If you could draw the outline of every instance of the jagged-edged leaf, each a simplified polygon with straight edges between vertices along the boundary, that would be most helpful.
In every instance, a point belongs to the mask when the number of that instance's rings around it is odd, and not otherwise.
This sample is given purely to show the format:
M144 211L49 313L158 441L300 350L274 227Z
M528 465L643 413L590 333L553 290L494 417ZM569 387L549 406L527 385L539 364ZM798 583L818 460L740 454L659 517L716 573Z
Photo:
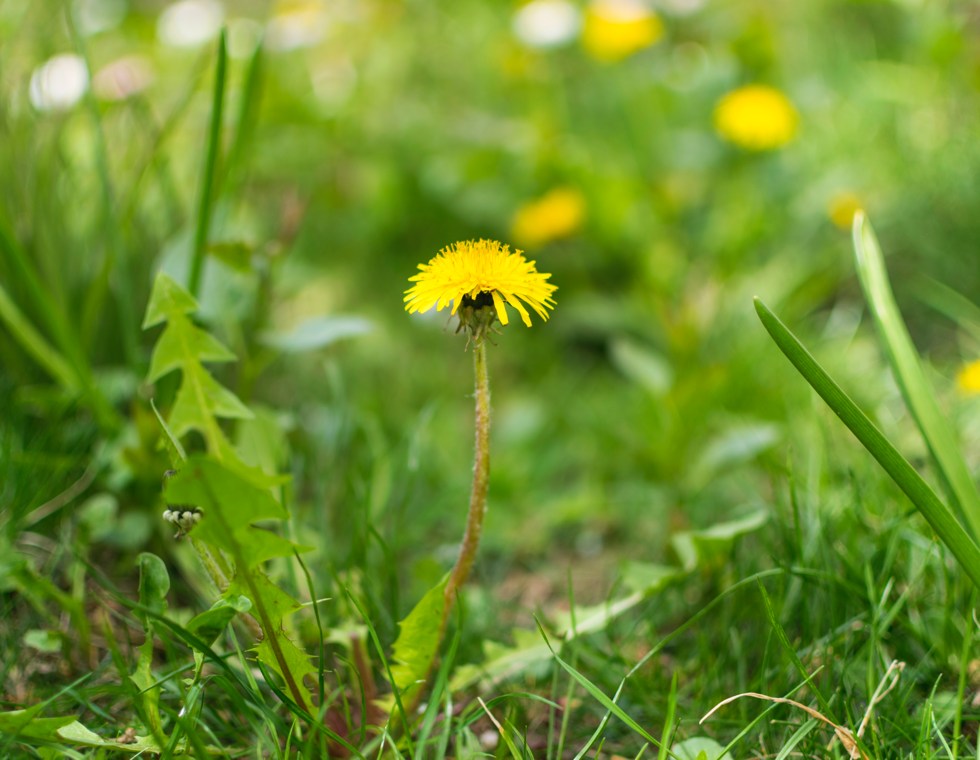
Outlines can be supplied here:
M303 548L272 532L253 525L259 521L285 519L289 514L273 497L265 483L267 476L257 471L253 473L238 467L234 469L207 456L190 457L178 473L166 482L165 493L168 502L196 505L202 509L203 517L192 532L194 538L226 553L233 560L235 575L224 597L231 602L240 596L246 597L252 605L252 613L266 635L255 649L259 660L282 676L288 694L305 710L314 710L308 686L316 681L316 673L307 654L293 643L286 634L283 623L285 617L299 608L298 602L271 581L260 568L261 564L270 558L290 556Z
M235 357L224 345L194 324L187 315L197 309L197 303L190 293L161 272L156 279L144 322L144 329L165 320L167 325L154 350L148 378L151 382L176 369L182 372L181 384L168 420L171 435L178 439L193 429L199 431L205 438L209 451L222 459L237 458L217 422L218 418L250 418L252 413L234 394L216 381L203 365L205 361L229 361Z
M184 435L191 430L197 430L205 436L212 450L217 447L213 443L219 431L214 418L248 418L252 416L251 411L231 392L218 383L202 365L195 365L185 371L182 383L170 415L169 424L173 433L179 437Z
M671 749L672 754L679 760L733 760L731 755L725 751L724 747L714 740L706 737L693 737L675 744Z
M152 382L174 370L203 362L226 362L235 360L235 356L224 344L207 332L197 327L186 317L179 315L171 319L157 341L153 351L147 381Z
M373 327L371 322L361 317L342 315L313 317L303 322L288 332L265 333L259 337L263 343L284 352L291 353L298 353L322 348L339 340L357 336L371 331Z
M671 539L671 544L683 568L689 572L699 567L715 564L726 559L732 545L736 539L761 527L768 519L767 513L761 509L740 519L717 524L703 530L686 531L675 534Z
M626 567L624 579L634 591L626 596L596 605L576 607L574 612L560 612L554 616L554 630L566 641L602 630L614 620L672 583L686 576L688 572L682 568L639 563L634 563ZM477 664L465 665L457 669L451 682L452 690L466 689L477 684L487 688L522 673L541 675L551 667L553 660L552 651L537 630L513 629L514 645L506 645L488 640L484 642L484 660Z
M439 632L445 604L445 589L449 576L447 575L424 595L407 617L399 623L400 630L399 635L393 646L393 663L391 673L394 687L402 694L419 684L427 675L429 668L435 657L440 640Z
M483 645L483 660L479 663L463 665L456 669L450 683L450 690L455 691L466 689L478 684L485 689L521 674L543 676L551 666L551 651L543 641L539 632L525 629L513 629L512 634L514 641L513 645L507 645L487 639Z
M168 503L196 505L204 510L204 517L193 530L194 537L229 553L237 561L250 568L274 557L290 556L298 547L292 542L270 531L254 526L255 522L272 519L281 520L288 518L288 513L273 497L268 489L256 485L238 472L233 471L207 457L198 456L189 458L180 471L166 482L165 495Z
M188 622L186 629L207 645L211 645L238 614L248 612L252 606L248 598L241 595L235 595L230 597L219 599L210 609L195 616Z
M103 738L80 723L75 716L63 716L47 718L36 717L41 713L42 706L38 705L27 709L0 713L0 734L9 737L17 737L27 743L32 740L69 746L83 746L108 748L132 754L151 752L157 754L161 751L150 737L134 737L134 741L125 744Z
M191 294L166 274L161 272L157 276L155 280L143 322L142 328L147 329L168 319L173 316L191 313L197 310L198 304Z
M735 425L708 441L691 467L689 477L694 482L706 482L723 469L748 462L777 443L780 436L779 426L767 423Z

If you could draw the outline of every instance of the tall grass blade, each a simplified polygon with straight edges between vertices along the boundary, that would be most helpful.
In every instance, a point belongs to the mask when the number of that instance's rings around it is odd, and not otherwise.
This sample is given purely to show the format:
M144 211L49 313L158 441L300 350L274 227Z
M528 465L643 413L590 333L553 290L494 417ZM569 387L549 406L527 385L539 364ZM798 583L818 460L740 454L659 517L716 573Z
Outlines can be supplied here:
M980 588L980 549L949 507L940 500L929 486L876 427L817 362L802 344L762 301L755 298L755 308L764 326L783 353L878 462L918 509L939 537L946 545L975 584Z
M925 375L916 350L900 314L891 289L879 245L870 224L859 211L854 217L853 236L857 269L864 293L885 348L888 359L904 398L924 438L952 503L969 528L974 541L980 540L980 495L962 456L954 433L940 410L933 391Z
M218 43L215 79L208 143L201 183L201 188L188 285L189 292L194 296L198 294L210 224L213 201L213 192L219 148L222 123L227 61L226 31L222 30Z

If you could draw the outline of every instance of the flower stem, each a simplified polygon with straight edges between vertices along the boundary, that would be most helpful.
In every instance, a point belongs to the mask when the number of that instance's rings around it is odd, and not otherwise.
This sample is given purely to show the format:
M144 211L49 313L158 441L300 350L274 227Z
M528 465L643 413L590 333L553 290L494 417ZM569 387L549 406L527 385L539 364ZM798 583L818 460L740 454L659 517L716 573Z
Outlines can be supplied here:
M490 400L485 343L481 336L474 341L475 407L475 446L474 473L466 528L458 557L444 591L445 601L440 631L441 639L460 588L465 583L476 556L486 510L486 500L489 482L490 451L489 446L490 418Z
M406 701L403 712L406 718L415 714L429 687L448 624L449 617L454 607L460 589L465 582L475 560L483 525L489 481L489 455L490 399L484 334L473 333L475 386L475 449L474 474L466 526L458 557L445 586L443 609L434 653L420 687L413 690L412 696Z

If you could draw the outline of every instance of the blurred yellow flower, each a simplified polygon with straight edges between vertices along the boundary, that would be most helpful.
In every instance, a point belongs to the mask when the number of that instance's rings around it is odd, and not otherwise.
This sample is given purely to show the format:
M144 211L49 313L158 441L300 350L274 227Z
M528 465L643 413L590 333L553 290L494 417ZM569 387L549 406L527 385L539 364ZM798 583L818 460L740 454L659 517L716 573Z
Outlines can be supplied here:
M846 231L851 231L854 214L863 208L860 198L852 192L844 191L836 194L829 200L827 211L830 220L839 228Z
M716 105L714 113L714 126L718 133L725 139L743 148L760 151L778 148L789 142L795 135L798 123L797 111L787 97L777 89L764 85L748 85L729 92Z
M654 44L663 36L664 28L659 16L651 9L637 0L595 0L585 12L582 34L582 43L587 53L599 61L618 61Z
M976 360L966 365L957 375L957 385L962 392L968 394L980 394L980 360Z
M551 190L538 199L526 203L517 210L512 221L511 230L513 238L523 245L530 247L536 247L551 241L569 236L581 228L585 215L585 200L581 192L574 188L560 187Z
M492 304L501 323L506 326L509 322L505 302L516 309L527 326L531 326L530 316L521 301L525 301L544 321L548 319L547 309L553 309L555 302L551 296L557 287L547 282L551 275L537 272L534 261L527 261L520 250L510 251L509 246L495 241L482 239L457 242L443 249L426 264L419 264L420 273L408 278L415 284L405 292L405 308L409 313L424 312L435 306L439 311L453 301L452 314L456 314L460 306L466 302L478 309Z

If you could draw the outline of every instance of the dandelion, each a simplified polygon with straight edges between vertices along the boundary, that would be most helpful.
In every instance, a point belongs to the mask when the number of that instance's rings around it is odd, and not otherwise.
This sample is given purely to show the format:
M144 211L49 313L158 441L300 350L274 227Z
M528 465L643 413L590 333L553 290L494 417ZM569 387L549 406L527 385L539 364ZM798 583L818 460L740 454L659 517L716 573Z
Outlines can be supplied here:
M860 198L852 192L844 191L836 194L829 200L827 211L829 217L833 224L842 230L847 231L851 230L855 213L863 208Z
M524 304L530 306L542 320L548 320L548 310L554 307L555 302L551 297L556 287L547 282L551 275L537 272L534 261L527 261L520 250L511 251L508 245L495 241L482 239L458 242L444 248L426 264L419 264L420 272L409 279L414 285L405 292L405 308L409 313L424 312L435 306L440 311L452 302L452 315L460 315L461 325L468 326L474 335L481 338L495 317L505 326L510 322L505 303L516 309L527 327L531 326L530 316ZM483 308L492 305L494 310Z
M596 0L586 9L582 37L582 44L588 54L600 61L618 61L656 43L663 35L663 24L655 12L636 0Z
M552 241L570 236L581 228L585 215L585 199L577 189L565 187L553 189L540 198L522 205L515 214L512 222L511 231L514 238L521 243L530 246L538 246Z
M451 611L475 561L485 515L489 482L491 409L485 337L496 318L505 326L508 322L506 303L516 308L526 325L532 325L525 303L545 321L555 303L551 296L557 287L547 282L551 275L537 272L534 261L527 261L520 250L511 251L509 246L492 240L460 241L444 248L426 264L419 264L420 272L408 279L415 284L405 292L406 310L410 313L429 310L434 305L439 311L453 302L452 313L459 314L460 325L469 331L473 349L475 385L475 446L473 476L465 529L457 559L445 582L437 642L442 643ZM421 700L436 662L433 656L421 685L410 699L405 713L413 713Z
M980 394L980 360L976 360L964 366L957 376L957 385L962 393L967 394Z
M775 88L764 85L748 85L728 93L718 103L714 112L714 124L717 131L723 138L743 148L760 151L776 149L789 142L796 135L798 115L793 105L785 95Z

